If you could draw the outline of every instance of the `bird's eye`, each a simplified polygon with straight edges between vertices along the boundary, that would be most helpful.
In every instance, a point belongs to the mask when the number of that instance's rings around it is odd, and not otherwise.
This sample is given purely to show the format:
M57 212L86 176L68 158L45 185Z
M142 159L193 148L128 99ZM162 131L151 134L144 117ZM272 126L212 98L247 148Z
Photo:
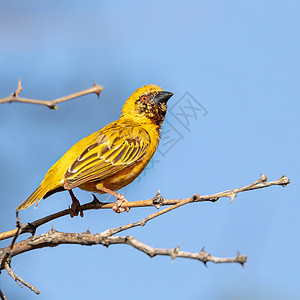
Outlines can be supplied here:
M144 94L141 98L142 101L145 102L147 101L148 97L145 95Z

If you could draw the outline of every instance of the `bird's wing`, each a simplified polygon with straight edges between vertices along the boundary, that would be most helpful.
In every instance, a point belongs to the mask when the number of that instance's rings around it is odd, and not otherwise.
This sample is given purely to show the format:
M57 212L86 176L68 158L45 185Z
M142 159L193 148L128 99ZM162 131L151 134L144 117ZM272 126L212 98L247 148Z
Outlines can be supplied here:
M114 126L106 128L100 132L96 142L88 147L82 152L68 169L65 175L66 182L64 187L70 189L89 181L95 181L103 179L112 175L139 161L145 155L150 143L150 137L146 131L139 127L120 127L114 124Z

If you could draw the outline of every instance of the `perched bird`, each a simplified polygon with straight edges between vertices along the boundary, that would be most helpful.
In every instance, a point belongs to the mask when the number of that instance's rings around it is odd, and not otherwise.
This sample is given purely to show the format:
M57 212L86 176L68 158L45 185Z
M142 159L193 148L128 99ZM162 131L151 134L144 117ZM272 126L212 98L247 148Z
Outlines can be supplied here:
M59 191L68 190L72 199L72 204L70 210L70 216L82 214L81 207L79 202L73 193L72 189L78 187L84 190L103 194L108 193L116 197L117 201L113 207L114 211L118 213L123 212L125 209L121 207L122 202L128 202L123 195L115 192L133 181L145 168L156 151L160 137L160 130L166 114L167 108L167 102L173 94L169 92L164 91L159 87L153 84L144 86L136 90L127 100L124 105L119 119L109 124L100 130L82 139L71 148L49 169L39 187L22 203L17 207L16 211L27 208L33 204L38 202ZM125 211L130 211L127 207Z

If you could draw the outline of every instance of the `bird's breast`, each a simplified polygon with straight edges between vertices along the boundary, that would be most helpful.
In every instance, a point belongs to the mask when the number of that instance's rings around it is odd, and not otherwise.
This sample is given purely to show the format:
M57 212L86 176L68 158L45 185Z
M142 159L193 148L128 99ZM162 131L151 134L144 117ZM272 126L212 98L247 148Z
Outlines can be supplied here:
M139 176L146 167L153 156L157 148L159 141L159 131L155 128L151 127L151 131L149 127L145 129L150 137L150 142L146 152L144 156L134 163L123 169L115 173L100 180L96 180L91 182L86 182L79 186L81 189L93 192L100 193L96 186L100 184L107 188L115 191L120 189L131 183L133 181Z

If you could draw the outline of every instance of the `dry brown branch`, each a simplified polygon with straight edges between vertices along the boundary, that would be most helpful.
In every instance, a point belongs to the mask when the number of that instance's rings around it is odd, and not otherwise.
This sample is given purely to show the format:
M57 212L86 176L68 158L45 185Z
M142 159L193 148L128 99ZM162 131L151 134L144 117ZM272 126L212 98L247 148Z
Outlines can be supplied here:
M170 256L173 261L176 257L180 257L199 260L206 264L209 261L216 263L238 263L242 265L247 261L247 257L238 253L236 257L226 258L215 257L210 254L206 253L204 249L197 253L181 251L178 246L170 249L155 248L139 241L132 236L114 236L115 234L137 226L143 226L150 220L170 211L188 203L206 201L216 202L220 197L229 197L232 201L238 193L275 185L285 186L289 183L289 179L284 175L280 179L268 182L266 176L262 174L258 180L244 187L230 190L211 195L204 196L194 195L188 198L182 199L164 199L159 192L152 199L127 203L127 206L134 207L155 206L158 208L163 205L172 205L139 221L115 228L108 229L101 233L92 234L88 231L84 233L65 233L56 231L52 229L46 233L36 236L32 236L25 240L14 244L15 240L19 233L29 232L34 233L37 227L61 216L69 214L69 210L65 210L35 221L30 224L19 226L19 232L15 232L13 241L10 246L0 249L0 270L5 269L14 279L18 284L22 284L28 287L37 293L39 293L36 288L22 279L11 270L10 266L10 262L13 257L22 253L41 248L48 247L55 247L62 244L96 245L101 244L105 246L116 244L127 244L145 253L151 257L158 255ZM106 204L99 202L95 196L92 202L82 206L82 210L95 209L111 208L113 203ZM7 237L7 232L2 235Z
M251 184L240 188L233 189L210 195L205 195L201 196L197 194L185 199L164 199L159 193L151 199L129 202L120 206L124 208L126 204L129 208L153 206L159 208L160 206L173 205L165 210L160 211L148 217L150 219L145 220L145 218L141 224L137 224L134 226L140 226L144 222L145 224L148 220L152 219L155 214L160 215L168 211L188 203L201 202L205 201L216 202L220 198L225 197L229 197L232 201L238 193L267 187L275 185L286 186L291 181L284 175L279 179L267 182L267 177L263 174L259 179ZM65 209L65 210L55 213L22 226L21 227L20 234L26 233L30 233L34 234L36 228L50 221L70 214L70 209ZM82 205L82 211L94 209L111 209L114 203L101 203L95 197L92 202ZM0 240L2 240L16 236L17 228L6 232L0 233ZM173 206L178 204L178 206Z
M9 257L10 256L10 252L13 248L16 241L19 235L21 227L18 219L17 224L17 230L11 243L9 247L8 246L9 251L6 251L6 252L2 260L1 262L0 260L0 270L4 268L5 266L6 261Z
M27 239L16 244L14 248L11 252L11 258L25 252L46 247L55 247L59 245L66 244L93 245L101 244L106 247L115 244L125 244L130 245L138 250L143 252L152 257L160 255L170 256L173 260L177 257L181 257L200 260L205 263L209 261L216 263L240 263L242 266L247 260L246 256L239 254L233 258L223 258L215 257L207 253L203 249L198 253L193 253L179 250L179 246L169 249L154 248L143 243L131 236L109 236L106 232L93 234L88 231L83 233L68 233L60 232L52 229L46 233L36 236L32 236ZM6 248L0 249L0 258L3 257L3 252L5 252Z
M173 260L178 257L200 260L205 264L209 261L216 263L238 263L242 265L247 261L247 257L238 253L236 257L228 258L224 258L216 257L208 253L206 253L204 249L197 253L188 252L179 250L179 246L169 249L155 248L145 244L130 236L109 236L108 232L117 230L111 229L102 233L92 234L88 231L84 233L68 233L60 232L52 229L46 233L36 236L29 237L29 238L16 244L10 252L10 259L15 256L25 252L46 247L55 247L64 244L76 244L88 246L101 244L107 247L114 244L126 244L131 246L140 251L145 253L152 258L157 255L170 256ZM22 279L11 270L8 260L5 263L5 269L8 273L19 284L23 284L38 294L40 293L35 287ZM2 259L8 249L5 248L0 250L0 259Z
M14 273L11 268L8 261L6 262L4 267L7 272L17 283L20 287L23 287L23 285L27 287L33 291L37 294L40 294L40 292L32 285L28 283L23 279Z
M6 103L17 102L27 103L32 104L36 104L46 106L51 109L58 109L56 105L63 102L76 98L83 96L88 94L95 93L99 96L103 88L95 83L94 82L93 87L86 89L82 91L78 92L62 97L52 100L41 100L25 98L19 97L21 91L22 91L21 81L22 80L18 79L18 87L16 91L9 96L5 98L0 99L0 104Z
M16 92L12 95L17 96L19 96L21 92L23 89L22 85L21 84L21 80L19 77L18 82L18 86Z
M1 290L0 288L0 299L3 300L7 300L7 299Z

